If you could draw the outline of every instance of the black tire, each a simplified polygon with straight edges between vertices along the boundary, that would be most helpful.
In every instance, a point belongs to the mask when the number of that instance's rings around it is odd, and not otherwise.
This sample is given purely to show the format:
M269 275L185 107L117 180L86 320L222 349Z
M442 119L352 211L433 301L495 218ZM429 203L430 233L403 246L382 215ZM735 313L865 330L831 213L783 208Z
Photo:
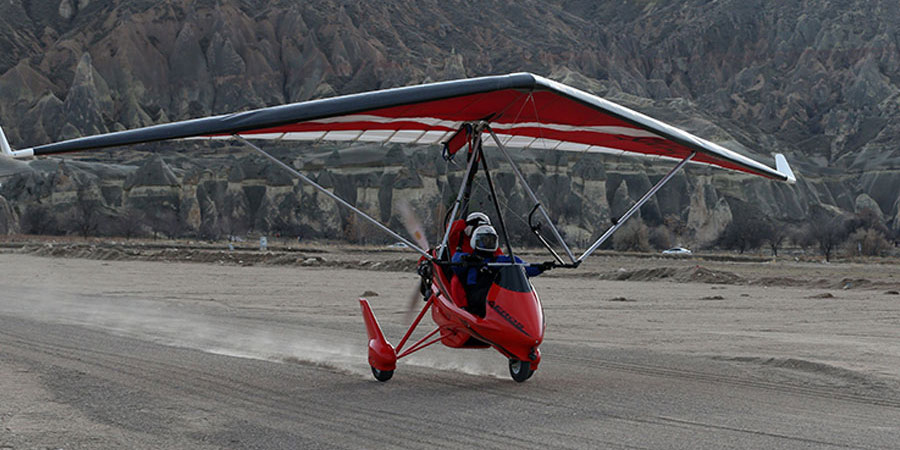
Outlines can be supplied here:
M382 371L378 369L371 365L372 372L374 376L377 380L381 382L385 382L391 379L394 372L393 370L387 371Z
M509 359L509 371L511 376L513 380L520 383L525 381L530 378L533 373L530 367L530 362L522 361L515 359Z

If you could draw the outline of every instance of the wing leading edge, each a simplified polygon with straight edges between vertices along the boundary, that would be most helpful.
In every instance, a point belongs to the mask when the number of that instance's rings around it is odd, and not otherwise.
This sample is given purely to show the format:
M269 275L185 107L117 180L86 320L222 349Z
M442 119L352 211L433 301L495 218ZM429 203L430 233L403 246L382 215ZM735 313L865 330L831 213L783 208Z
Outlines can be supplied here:
M53 154L174 139L195 138L229 138L233 135L261 139L321 141L354 141L414 144L435 144L450 139L465 122L487 121L507 148L532 148L549 150L641 155L680 160L697 151L694 161L789 182L794 182L794 177L782 156L775 169L682 130L617 104L580 90L530 73L516 73L419 85L361 93L159 125L74 139L16 151L3 147L3 153L15 157ZM484 145L494 145L490 139Z

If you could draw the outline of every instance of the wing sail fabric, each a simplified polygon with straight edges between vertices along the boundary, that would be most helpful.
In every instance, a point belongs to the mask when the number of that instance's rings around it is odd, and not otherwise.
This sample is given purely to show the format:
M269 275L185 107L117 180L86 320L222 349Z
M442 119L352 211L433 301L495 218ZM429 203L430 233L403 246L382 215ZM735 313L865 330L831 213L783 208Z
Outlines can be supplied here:
M246 138L315 141L354 141L411 144L434 144L446 142L467 122L487 121L505 147L512 148L641 155L677 159L683 159L695 151L694 161L781 180L790 179L784 173L667 124L593 95L529 73L518 73L397 88L298 103L239 113L197 119L87 137L34 147L35 156L180 138L227 138L236 134ZM496 145L487 138L484 145Z

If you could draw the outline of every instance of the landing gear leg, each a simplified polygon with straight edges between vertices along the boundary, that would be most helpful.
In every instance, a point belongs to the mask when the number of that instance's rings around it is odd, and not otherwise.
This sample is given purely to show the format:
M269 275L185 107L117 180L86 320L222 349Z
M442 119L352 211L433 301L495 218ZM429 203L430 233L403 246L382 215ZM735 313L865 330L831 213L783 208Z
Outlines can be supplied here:
M515 359L509 359L509 368L510 374L513 380L517 382L523 382L527 380L533 375L533 371L531 369L530 362L522 361Z

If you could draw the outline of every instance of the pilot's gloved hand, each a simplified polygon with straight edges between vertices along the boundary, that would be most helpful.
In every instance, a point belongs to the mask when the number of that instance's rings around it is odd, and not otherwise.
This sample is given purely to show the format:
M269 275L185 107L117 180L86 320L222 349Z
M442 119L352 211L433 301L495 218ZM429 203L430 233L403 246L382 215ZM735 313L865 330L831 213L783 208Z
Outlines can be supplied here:
M475 255L470 254L462 257L461 260L467 263L474 264L482 262L481 258Z
M542 272L551 270L551 269L555 267L555 262L551 261L547 261L539 264L537 266Z

